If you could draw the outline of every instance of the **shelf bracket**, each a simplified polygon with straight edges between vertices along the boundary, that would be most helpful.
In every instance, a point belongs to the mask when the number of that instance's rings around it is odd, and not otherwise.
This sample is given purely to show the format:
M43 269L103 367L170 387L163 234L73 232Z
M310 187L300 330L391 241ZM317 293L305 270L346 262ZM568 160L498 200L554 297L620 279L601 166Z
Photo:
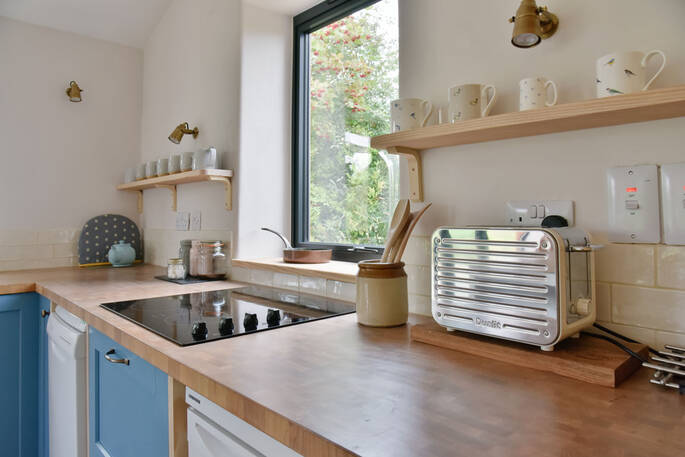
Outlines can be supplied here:
M387 147L387 152L391 154L395 154L407 159L408 166L409 188L409 196L411 201L418 202L423 202L423 185L422 164L420 151L409 148L398 146L394 146L392 147Z
M138 205L138 213L141 214L143 213L143 192L142 190L138 190L137 192L138 196L137 207Z
M155 188L165 188L170 190L171 192L172 202L171 207L172 211L176 212L177 210L177 189L176 185L155 185Z
M211 176L208 180L218 182L223 182L225 186L225 209L231 212L232 208L232 183L230 178L224 177L215 176Z

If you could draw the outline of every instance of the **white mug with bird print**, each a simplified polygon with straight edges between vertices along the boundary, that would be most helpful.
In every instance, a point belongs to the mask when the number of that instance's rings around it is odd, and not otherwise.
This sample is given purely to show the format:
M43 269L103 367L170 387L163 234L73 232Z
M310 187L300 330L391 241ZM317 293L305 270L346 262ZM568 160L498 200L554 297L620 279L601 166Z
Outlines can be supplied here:
M608 54L598 59L596 63L596 89L598 98L638 92L647 90L662 71L666 63L665 54L659 50L655 50L645 53L637 51L624 52ZM662 62L657 71L651 78L647 79L647 64L650 59L657 55L661 56Z
M491 85L473 84L463 84L449 89L448 96L448 112L449 122L453 123L459 121L478 118L487 116L490 112L496 100L496 91L495 87ZM490 97L487 96L490 91L491 93Z
M433 111L433 105L428 101L416 98L404 98L391 101L391 128L393 132L403 131L425 126Z
M556 84L552 81L542 77L533 77L524 79L519 82L520 95L519 100L519 111L523 111L540 108L547 106L552 106L556 104L558 95ZM548 88L552 87L552 100L547 102Z

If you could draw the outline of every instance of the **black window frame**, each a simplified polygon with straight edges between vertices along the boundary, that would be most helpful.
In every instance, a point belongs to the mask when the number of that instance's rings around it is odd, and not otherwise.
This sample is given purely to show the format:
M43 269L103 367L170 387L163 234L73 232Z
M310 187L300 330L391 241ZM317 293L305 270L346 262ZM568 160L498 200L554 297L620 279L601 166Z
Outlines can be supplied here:
M319 243L306 241L309 228L309 197L308 193L309 171L309 66L310 34L328 25L382 0L327 0L294 17L293 61L292 100L292 238L294 247L333 249L333 260L356 262L363 260L380 258L384 248L373 246L360 246L348 244Z

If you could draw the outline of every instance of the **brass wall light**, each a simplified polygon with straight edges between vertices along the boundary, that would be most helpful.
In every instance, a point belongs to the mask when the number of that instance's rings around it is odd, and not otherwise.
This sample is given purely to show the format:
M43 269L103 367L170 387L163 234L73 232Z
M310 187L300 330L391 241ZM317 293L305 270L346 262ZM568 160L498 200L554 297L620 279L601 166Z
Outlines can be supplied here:
M69 88L66 89L66 94L68 95L70 102L81 102L82 100L81 94L84 90L81 89L76 82L72 80L69 84Z
M178 125L169 136L168 138L171 142L175 144L179 144L185 134L192 134L194 139L198 137L199 131L198 126L191 130L187 121Z
M547 7L538 7L535 0L522 0L515 16L510 18L509 22L514 23L514 27L511 41L514 46L521 48L528 48L536 46L543 39L551 37L556 31L558 27L559 21L557 16L547 10Z

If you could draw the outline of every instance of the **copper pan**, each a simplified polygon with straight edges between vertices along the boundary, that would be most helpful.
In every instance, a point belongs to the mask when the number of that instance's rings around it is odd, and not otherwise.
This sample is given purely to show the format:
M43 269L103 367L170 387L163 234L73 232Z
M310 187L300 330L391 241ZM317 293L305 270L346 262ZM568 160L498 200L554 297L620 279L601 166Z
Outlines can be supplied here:
M262 230L270 232L279 237L283 242L285 246L283 250L283 261L286 263L292 263L311 264L326 263L330 262L332 255L332 249L293 248L291 244L283 234L271 229L262 227Z

